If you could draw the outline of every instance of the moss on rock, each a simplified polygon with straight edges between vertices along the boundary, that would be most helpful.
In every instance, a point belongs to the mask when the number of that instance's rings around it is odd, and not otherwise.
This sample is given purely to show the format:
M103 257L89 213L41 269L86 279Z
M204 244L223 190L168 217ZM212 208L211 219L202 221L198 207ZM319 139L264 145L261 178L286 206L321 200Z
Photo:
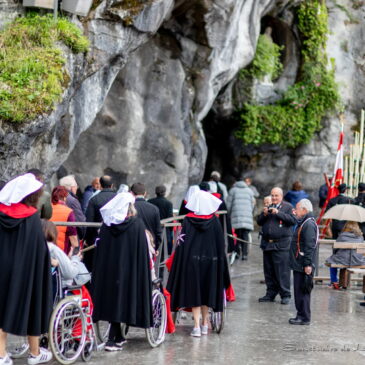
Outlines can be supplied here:
M55 103L59 101L64 89L68 85L69 77L64 67L66 60L61 50L57 45L57 41L63 43L76 53L88 51L89 42L78 27L64 18L54 19L50 16L42 16L31 14L25 17L17 19L0 32L0 120L14 122L21 122L34 119L39 115L51 111Z

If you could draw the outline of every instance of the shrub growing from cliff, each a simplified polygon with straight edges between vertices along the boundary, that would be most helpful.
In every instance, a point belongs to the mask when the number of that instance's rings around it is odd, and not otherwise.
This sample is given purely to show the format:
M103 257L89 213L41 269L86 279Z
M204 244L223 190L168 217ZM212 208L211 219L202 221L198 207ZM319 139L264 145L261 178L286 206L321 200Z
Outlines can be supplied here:
M33 119L42 113L49 112L56 102L60 100L62 94L69 81L68 75L64 67L66 60L56 43L61 42L70 48L75 53L87 51L89 44L88 39L82 35L81 30L75 25L63 18L55 20L50 16L41 16L32 14L26 17L17 19L0 32L0 119L5 121L20 122Z
M273 144L278 144L284 147L294 148L303 143L309 143L315 132L320 130L322 118L328 113L335 110L338 106L340 101L337 85L334 76L334 64L329 70L327 56L325 51L328 31L328 15L326 5L319 0L303 1L298 9L298 27L302 37L302 61L298 81L291 87L287 91L279 101L274 104L265 106L250 104L246 104L238 113L240 120L240 127L236 134L245 144L261 145L266 143ZM261 62L258 58L255 62Z

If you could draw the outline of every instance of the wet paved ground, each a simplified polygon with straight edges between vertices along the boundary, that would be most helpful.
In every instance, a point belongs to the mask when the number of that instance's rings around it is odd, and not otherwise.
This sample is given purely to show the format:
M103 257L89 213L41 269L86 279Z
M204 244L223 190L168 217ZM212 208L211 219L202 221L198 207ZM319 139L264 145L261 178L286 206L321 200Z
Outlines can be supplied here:
M365 307L360 307L359 302L364 298L359 285L345 291L335 291L324 285L316 285L312 297L312 324L308 326L293 326L288 324L288 319L295 314L294 303L286 306L280 304L279 297L275 303L258 303L257 299L265 293L265 285L259 282L263 279L262 268L262 255L258 246L252 246L248 262L236 261L232 268L232 276L237 298L236 302L228 304L227 321L221 336L213 333L200 338L193 338L189 336L193 324L190 317L178 325L175 335L167 335L166 342L156 349L150 348L143 332L138 330L130 333L124 349L117 353L95 353L90 363L92 365L107 364L158 364L162 365L183 364L307 364L365 364ZM330 253L330 248L323 248L321 252L321 263ZM15 361L15 364L26 364L26 359ZM321 274L328 274L328 270L322 267Z

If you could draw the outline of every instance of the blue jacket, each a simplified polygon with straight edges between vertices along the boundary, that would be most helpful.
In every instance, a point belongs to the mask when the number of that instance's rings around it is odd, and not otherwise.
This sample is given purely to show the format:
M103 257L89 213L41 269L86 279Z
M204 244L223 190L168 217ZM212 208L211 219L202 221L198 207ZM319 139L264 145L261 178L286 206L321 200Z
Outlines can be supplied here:
M284 200L290 203L295 208L297 203L301 200L304 199L308 199L309 197L307 193L303 190L297 191L291 190L287 192L284 197Z

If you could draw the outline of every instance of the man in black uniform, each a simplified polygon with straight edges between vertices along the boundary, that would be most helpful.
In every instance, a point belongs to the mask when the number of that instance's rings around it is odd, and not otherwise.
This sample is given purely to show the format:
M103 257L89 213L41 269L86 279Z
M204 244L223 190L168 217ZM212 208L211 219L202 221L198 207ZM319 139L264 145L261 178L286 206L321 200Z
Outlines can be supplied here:
M296 317L289 320L289 323L295 325L309 325L311 320L310 299L310 294L313 283L314 260L318 237L318 228L312 212L313 210L312 203L307 199L303 199L296 204L296 214L298 221L298 225L292 239L290 253L290 266L293 271L294 283L294 296L297 313Z
M131 192L135 195L135 207L138 213L138 217L142 219L145 225L147 230L153 235L155 246L155 250L157 251L162 240L162 230L160 222L160 216L159 209L155 206L145 200L146 194L146 189L144 184L140 183L134 183L131 188Z
M338 188L339 190L339 195L329 200L326 210L326 211L330 209L332 207L338 204L352 204L353 200L349 197L345 195L345 193L347 189L347 185L345 184L340 184ZM331 227L333 239L337 239L339 234L342 230L346 222L347 221L341 221L333 219Z
M166 187L163 185L159 186L157 186L155 190L156 196L156 197L149 200L148 202L154 205L159 209L160 216L160 220L168 218L173 217L173 204L165 197L166 193ZM168 249L168 254L171 254L172 250L173 232L171 227L167 227L166 230Z
M265 281L267 288L265 296L259 298L259 302L273 302L278 293L281 297L281 304L289 304L291 295L290 287L289 249L293 230L292 226L296 224L297 220L293 214L293 208L291 204L283 201L283 192L281 188L276 187L271 190L272 203L269 207L265 207L262 213L258 216L257 221L258 225L262 226L262 234L261 247L263 251L263 258Z

